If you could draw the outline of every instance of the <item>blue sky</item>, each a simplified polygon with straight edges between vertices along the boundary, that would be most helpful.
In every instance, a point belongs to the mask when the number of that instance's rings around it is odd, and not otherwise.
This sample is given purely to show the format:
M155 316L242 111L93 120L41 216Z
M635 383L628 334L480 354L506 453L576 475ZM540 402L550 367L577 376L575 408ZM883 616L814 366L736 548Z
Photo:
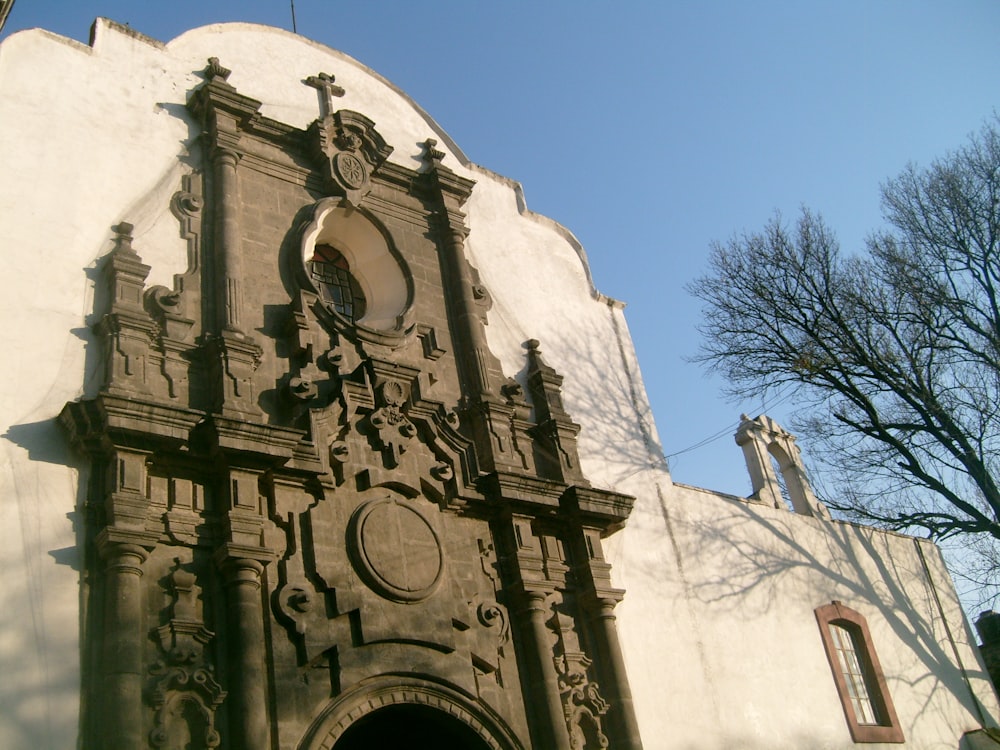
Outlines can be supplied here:
M685 284L704 271L709 243L761 227L776 210L791 219L804 204L822 213L848 250L860 248L867 233L880 226L879 185L911 161L922 165L958 146L1000 108L1000 1L976 0L931 3L912 0L633 2L363 2L295 1L298 32L350 54L400 86L437 120L473 161L523 183L529 207L564 224L581 240L589 256L597 287L624 302L662 440L675 480L738 494L750 492L741 456L731 437L740 412L759 413L765 404L727 402L720 382L685 360L698 349L699 304L684 291ZM133 2L122 0L17 0L0 38L35 25L86 42L93 17L106 16L162 41L206 23L240 20L292 28L288 0ZM781 421L790 403L765 406ZM718 438L695 450L681 452L713 435Z

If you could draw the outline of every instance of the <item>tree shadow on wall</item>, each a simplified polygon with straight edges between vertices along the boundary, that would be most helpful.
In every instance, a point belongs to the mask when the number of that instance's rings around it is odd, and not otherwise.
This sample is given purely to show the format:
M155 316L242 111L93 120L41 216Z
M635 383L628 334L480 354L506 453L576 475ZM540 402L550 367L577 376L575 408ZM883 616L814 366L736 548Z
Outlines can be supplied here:
M688 526L682 530L685 539L697 540L697 555L685 564L692 573L684 593L713 612L726 612L734 623L778 612L791 596L800 604L804 586L815 599L810 605L815 608L836 599L864 612L876 611L895 636L911 651L913 661L905 666L906 677L898 672L887 673L893 694L907 689L909 699L922 701L911 720L935 720L926 714L937 713L936 721L961 733L954 710L945 715L945 705L934 700L939 691L946 692L968 713L968 720L995 727L997 720L973 695L963 680L962 669L969 679L989 686L989 678L977 659L962 647L965 642L976 648L957 600L941 588L942 581L932 573L938 568L938 552L926 542L845 522L809 518L733 500L724 501L729 512L726 516L691 520L677 517L660 497L660 510L668 527ZM695 581L693 569L701 564L719 573ZM643 574L663 576L663 571L649 570ZM959 658L952 639L958 642ZM869 615L869 625L877 619Z
M989 677L963 643L976 648L957 601L937 588L938 551L916 540L847 523L810 518L733 499L723 500L713 496L710 504L725 503L727 513L691 520L673 513L662 496L657 500L667 524L658 545L677 545L665 536L672 526L681 529L687 549L677 548L675 574L687 579L680 596L692 598L695 605L717 613L724 611L733 623L779 612L792 596L800 604L805 590L814 598L809 610L837 599L867 613L875 612L912 655L903 675L889 675L895 690L911 690L910 703L921 702L908 721L931 719L923 715L938 712L937 723L954 727L958 745L958 711L934 698L947 691L973 721L995 726L996 720L963 683L962 667L970 680L989 686ZM583 426L578 440L585 471L596 465L599 477L587 476L598 484L624 490L633 480L647 492L667 464L650 425L651 416L621 319L609 308L610 322L582 316L573 326L540 324L525 337L538 338L543 359L563 376L564 405L572 418ZM662 557L629 555L636 580L656 581L672 574L662 568ZM747 734L733 734L728 740L719 738L716 748L754 747ZM809 747L816 737L802 736L796 745L790 738L786 747ZM645 513L656 513L654 498L640 498ZM950 637L958 641L962 664L958 664ZM935 574L931 584L920 553ZM686 603L663 601L664 611ZM608 338L609 325L619 338ZM706 577L704 570L722 571ZM525 368L517 377L524 384Z
M618 334L627 338L627 332L617 330L623 325L612 308L607 306L605 316L578 319L572 327L564 322L554 328L540 321L538 331L529 331L525 338L534 337L540 342L539 351L543 360L564 378L562 389L564 407L574 421L582 426L577 441L585 474L599 472L599 476L588 476L598 487L616 486L642 471L655 470L666 471L666 461L652 425L651 411L634 362ZM525 351L525 363L515 379L526 386L527 356Z

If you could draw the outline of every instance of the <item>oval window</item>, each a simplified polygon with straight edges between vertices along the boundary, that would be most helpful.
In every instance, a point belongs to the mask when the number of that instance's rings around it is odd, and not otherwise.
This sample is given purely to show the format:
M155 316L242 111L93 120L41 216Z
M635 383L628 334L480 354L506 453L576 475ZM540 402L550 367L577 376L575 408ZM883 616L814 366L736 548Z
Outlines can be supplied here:
M361 210L344 208L337 199L327 198L316 203L312 220L303 232L301 260L307 288L311 287L320 297L328 308L355 326L389 334L397 334L402 331L404 315L412 304L412 282L403 262L391 245L387 233Z

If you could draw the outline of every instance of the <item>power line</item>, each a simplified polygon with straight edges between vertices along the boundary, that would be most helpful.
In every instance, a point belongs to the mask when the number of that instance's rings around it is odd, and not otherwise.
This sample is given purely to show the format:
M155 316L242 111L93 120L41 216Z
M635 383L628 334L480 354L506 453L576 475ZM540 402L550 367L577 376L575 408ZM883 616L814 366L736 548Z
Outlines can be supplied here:
M664 455L668 459L693 451L715 442L725 436L733 433L739 426L740 422L735 422L687 447L672 453ZM768 402L762 402L760 412L764 413L788 401L792 396L795 391L787 390L784 394L779 390L774 401Z

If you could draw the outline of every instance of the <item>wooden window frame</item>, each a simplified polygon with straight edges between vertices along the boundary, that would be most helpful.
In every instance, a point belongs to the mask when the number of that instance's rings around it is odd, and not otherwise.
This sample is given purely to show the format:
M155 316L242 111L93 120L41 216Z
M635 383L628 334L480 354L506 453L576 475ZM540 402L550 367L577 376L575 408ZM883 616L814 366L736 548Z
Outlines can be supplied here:
M822 640L852 738L855 743L904 743L904 737L869 630L866 620L861 614L836 600L815 610ZM855 713L838 657L830 627L832 625L842 626L852 635L859 660L864 670L871 701L880 720L880 724L860 724Z

